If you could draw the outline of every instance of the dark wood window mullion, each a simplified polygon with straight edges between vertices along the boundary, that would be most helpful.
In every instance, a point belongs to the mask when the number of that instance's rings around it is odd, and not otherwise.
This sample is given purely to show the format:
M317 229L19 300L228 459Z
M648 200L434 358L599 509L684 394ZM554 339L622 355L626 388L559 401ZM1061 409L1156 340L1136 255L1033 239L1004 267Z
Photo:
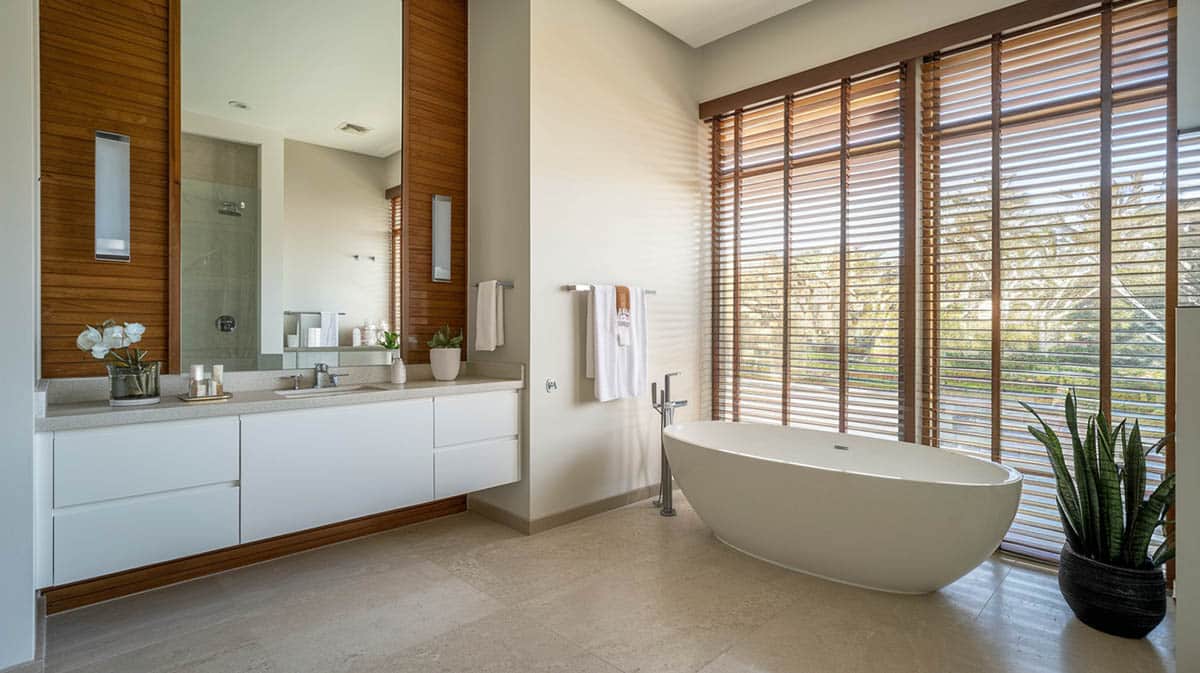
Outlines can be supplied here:
M740 282L741 240L741 222L742 140L742 113L739 109L734 115L734 150L733 227L734 239L733 262L733 288L731 382L731 415L734 422L740 421L740 317L741 305Z
M922 166L923 242L925 313L922 323L925 349L922 357L924 384L922 443L931 446L938 446L940 379L940 345L939 341L940 277L938 269L940 264L938 226L941 217L940 200L940 135L937 130L940 119L940 70L937 64L938 57L934 55L932 65L923 72L929 81L922 81L922 88L928 92L922 110L923 128Z
M839 264L839 432L846 432L848 423L847 414L848 398L847 311L847 243L848 211L848 183L849 179L848 162L849 128L850 123L849 112L850 79L841 80L840 97L840 227Z
M722 121L719 117L711 121L710 210L711 242L711 296L712 316L711 355L712 359L711 414L713 420L720 420L720 345L721 249L720 242L721 192L722 184L720 176L722 154L721 135Z
M991 403L991 459L995 462L1001 462L1001 306L1002 265L1000 196L1001 188L1001 74L1001 34L993 34L991 46L991 139L992 151L991 174Z
M1112 128L1113 116L1112 57L1112 7L1110 1L1105 1L1101 11L1101 155L1100 178L1100 246L1099 274L1100 288L1099 351L1099 405L1105 416L1111 418L1112 352L1111 320L1112 314Z
M793 97L787 96L784 102L784 154L783 181L783 309L782 378L781 421L784 426L789 425L791 380L790 321L791 298L790 294L791 284L791 165L792 113Z
M918 415L916 366L917 336L917 218L916 209L919 202L917 191L917 151L915 115L919 109L919 98L916 81L919 70L919 60L913 60L901 66L900 134L901 162L901 262L899 319L900 323L900 354L898 371L901 385L899 392L900 414L899 440L915 443L917 437L917 419Z

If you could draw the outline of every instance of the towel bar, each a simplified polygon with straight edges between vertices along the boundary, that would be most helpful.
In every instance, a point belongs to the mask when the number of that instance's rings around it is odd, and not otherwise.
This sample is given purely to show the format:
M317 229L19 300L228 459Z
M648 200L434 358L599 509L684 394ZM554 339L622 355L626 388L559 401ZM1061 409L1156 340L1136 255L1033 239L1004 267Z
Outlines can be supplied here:
M507 289L513 289L514 285L513 281L498 281L499 287ZM479 283L477 281L476 283L472 283L472 287L478 287Z
M590 291L590 285L582 284L569 284L562 287L563 291ZM651 295L655 295L657 290L647 289L644 294Z

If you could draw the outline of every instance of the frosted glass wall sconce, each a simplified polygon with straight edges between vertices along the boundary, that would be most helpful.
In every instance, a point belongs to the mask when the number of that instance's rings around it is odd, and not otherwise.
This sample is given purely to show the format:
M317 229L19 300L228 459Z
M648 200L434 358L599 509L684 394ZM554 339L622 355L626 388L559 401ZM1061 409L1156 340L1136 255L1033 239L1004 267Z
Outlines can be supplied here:
M129 262L130 257L130 140L128 136L102 131L95 131L94 200L94 224L95 258L100 260Z

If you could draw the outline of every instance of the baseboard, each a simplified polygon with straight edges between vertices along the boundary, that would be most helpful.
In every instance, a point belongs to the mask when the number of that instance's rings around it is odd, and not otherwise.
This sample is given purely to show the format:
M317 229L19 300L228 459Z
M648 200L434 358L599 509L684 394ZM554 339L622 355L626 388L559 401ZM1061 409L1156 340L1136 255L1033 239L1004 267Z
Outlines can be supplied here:
M646 499L658 494L659 486L655 484L646 486L543 517L530 522L530 533L536 533L541 532L564 525L598 514Z
M530 531L530 521L507 510L471 497L468 501L468 510L490 520L528 535Z
M458 496L419 505L390 511L259 541L249 543L68 584L43 590L46 614L52 614L272 559L436 518L466 511L466 496Z
M472 498L469 503L469 509L487 518L526 534L536 534L645 499L657 494L659 485L649 485L533 520L526 519L494 505Z

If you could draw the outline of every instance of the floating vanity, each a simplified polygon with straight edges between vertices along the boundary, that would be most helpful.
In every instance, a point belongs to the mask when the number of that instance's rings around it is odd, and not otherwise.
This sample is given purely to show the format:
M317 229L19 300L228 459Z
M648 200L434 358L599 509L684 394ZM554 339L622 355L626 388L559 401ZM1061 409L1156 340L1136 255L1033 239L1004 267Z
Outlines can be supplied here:
M155 407L115 410L102 401L49 404L45 417L38 419L38 583L41 588L54 587L184 557L255 542L468 493L521 480L519 456L521 367L491 367L482 373L469 366L464 376L453 382L414 380L400 386L374 381L360 369L349 389L327 388L304 395L281 395L279 390L235 390L233 400L220 404L189 404L168 395Z

